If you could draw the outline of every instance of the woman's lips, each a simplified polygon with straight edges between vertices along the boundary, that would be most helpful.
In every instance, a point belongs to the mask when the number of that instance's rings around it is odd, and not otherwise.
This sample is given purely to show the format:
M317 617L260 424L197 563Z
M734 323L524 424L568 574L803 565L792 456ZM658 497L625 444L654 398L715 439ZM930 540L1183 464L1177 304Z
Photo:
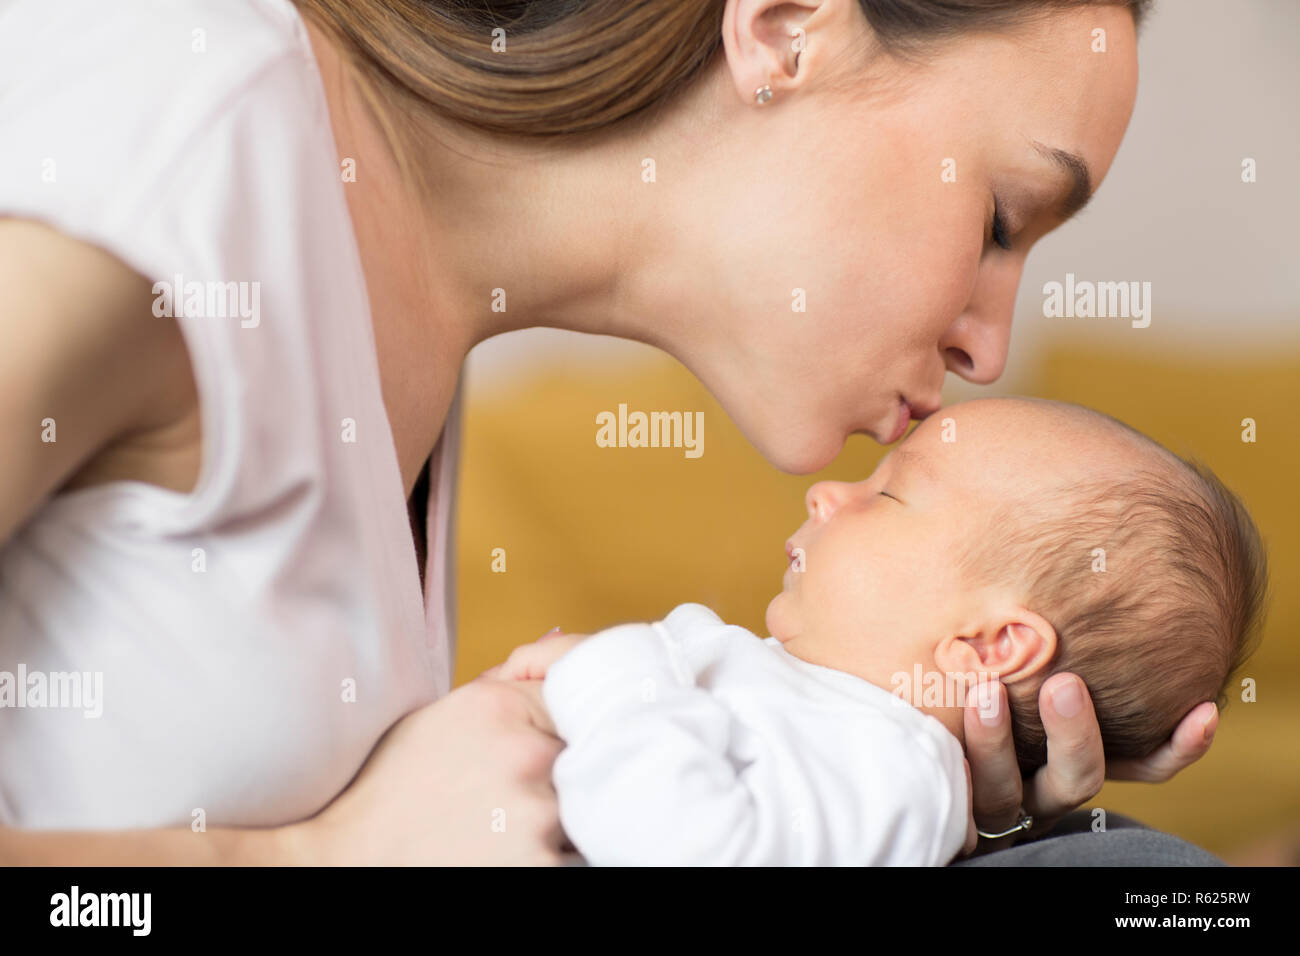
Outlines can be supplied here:
M912 418L912 412L908 403L900 398L896 421L893 429L883 440L883 444L891 444L901 439L907 429Z

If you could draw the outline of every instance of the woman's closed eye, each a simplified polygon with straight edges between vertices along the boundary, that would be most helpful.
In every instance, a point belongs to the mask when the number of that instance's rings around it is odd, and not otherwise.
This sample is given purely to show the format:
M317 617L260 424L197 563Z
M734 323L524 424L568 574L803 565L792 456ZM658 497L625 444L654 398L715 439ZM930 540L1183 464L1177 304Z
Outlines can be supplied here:
M995 197L991 229L991 237L994 243L1004 250L1010 250L1011 244L1003 214L1000 206Z
M879 494L883 496L891 499L900 503L901 503L901 500L890 494L882 489Z

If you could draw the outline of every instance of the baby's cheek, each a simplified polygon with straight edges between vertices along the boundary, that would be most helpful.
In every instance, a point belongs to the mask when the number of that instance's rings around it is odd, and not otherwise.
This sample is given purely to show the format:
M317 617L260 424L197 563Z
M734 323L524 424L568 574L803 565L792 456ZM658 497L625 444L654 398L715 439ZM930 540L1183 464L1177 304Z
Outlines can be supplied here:
M788 593L782 592L774 597L769 603L765 616L765 624L769 635L776 637L783 642L794 636L797 631L797 627L790 606L790 597Z
M817 569L810 567L804 590L810 608L838 617L848 614L857 614L869 609L877 611L881 603L896 585L900 574L900 570L889 561L867 554L859 547L854 554L836 555L830 561L825 554Z
M873 564L864 568L858 588L860 601L865 609L870 610L874 618L886 617L888 609L905 602L914 574L912 570L901 564L890 562Z

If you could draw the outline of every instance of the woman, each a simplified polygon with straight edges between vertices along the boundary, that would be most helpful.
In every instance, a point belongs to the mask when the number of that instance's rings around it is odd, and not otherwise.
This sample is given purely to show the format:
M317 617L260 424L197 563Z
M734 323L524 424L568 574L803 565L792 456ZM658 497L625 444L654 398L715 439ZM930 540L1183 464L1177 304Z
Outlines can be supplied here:
M482 678L449 693L451 645L446 571L460 364L476 342L536 324L640 339L676 355L712 390L758 449L779 469L807 473L827 465L854 431L887 442L938 405L945 372L988 384L1004 369L1015 290L1029 246L1087 200L1116 153L1136 95L1135 3L672 0L473 4L497 17L441 3L256 0L154 4L17 1L1 20L0 286L6 299L0 426L15 439L0 478L0 670L103 676L102 717L38 704L7 711L0 760L0 858L36 862L567 862L548 772L558 749L534 685ZM1096 794L1104 775L1163 780L1206 752L1218 715L1209 702L1189 714L1163 751L1141 763L1106 768L1086 688L1070 674L1045 684L1041 705L1052 748L1048 767L1021 792L1005 714L989 727L966 715L976 823L988 834L1012 830L1023 806L1042 826Z

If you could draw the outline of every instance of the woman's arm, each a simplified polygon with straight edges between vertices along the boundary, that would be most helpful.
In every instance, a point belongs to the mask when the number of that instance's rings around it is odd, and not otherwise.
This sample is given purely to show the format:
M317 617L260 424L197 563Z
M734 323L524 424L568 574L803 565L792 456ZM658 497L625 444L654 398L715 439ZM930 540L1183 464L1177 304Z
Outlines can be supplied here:
M355 780L330 805L311 819L277 828L257 829L215 828L197 834L187 828L100 832L34 832L0 827L0 865L248 865L271 864L346 865L560 865L577 861L560 828L556 796L550 781L551 767L563 744L544 729L550 725L535 685L480 678L405 717L386 733Z
M990 725L981 720L979 704L972 699L964 718L967 755L972 773L974 818L979 829L999 833L1015 825L1021 805L1035 819L1031 833L1045 834L1062 816L1097 796L1106 778L1163 782L1204 755L1211 745L1218 721L1217 706L1205 701L1186 715L1164 747L1145 759L1106 763L1099 729L1087 687L1076 675L1061 673L1044 682L1039 699L1040 712L1048 740L1048 760L1027 783L1022 782L1015 754L1005 690L1001 682L994 682L993 691L999 695ZM1014 836L996 840L980 839L979 850L1003 849L1016 841Z
M480 679L409 715L389 730L354 781L326 809L308 821L268 829L160 829L114 832L50 832L0 827L0 864L75 864L440 863L485 864L567 862L549 770L562 744L546 730L549 724L535 692L526 686ZM0 220L0 431L6 442L0 465L0 544L61 487L98 480L132 478L188 491L198 470L167 441L178 419L193 410L193 382L184 343L174 321L152 316L152 284L103 251L30 221Z
M0 362L0 434L5 435L5 455L0 468L0 543L48 497L69 482L94 480L96 469L102 478L136 478L188 491L197 473L197 460L185 467L171 439L176 423L197 407L185 345L175 321L153 317L151 284L104 251L36 223L0 219Z
M260 830L218 829L196 834L186 829L166 829L110 832L82 832L26 831L0 826L0 866L22 866L241 865L285 864L310 861L309 842L300 828L292 827Z

